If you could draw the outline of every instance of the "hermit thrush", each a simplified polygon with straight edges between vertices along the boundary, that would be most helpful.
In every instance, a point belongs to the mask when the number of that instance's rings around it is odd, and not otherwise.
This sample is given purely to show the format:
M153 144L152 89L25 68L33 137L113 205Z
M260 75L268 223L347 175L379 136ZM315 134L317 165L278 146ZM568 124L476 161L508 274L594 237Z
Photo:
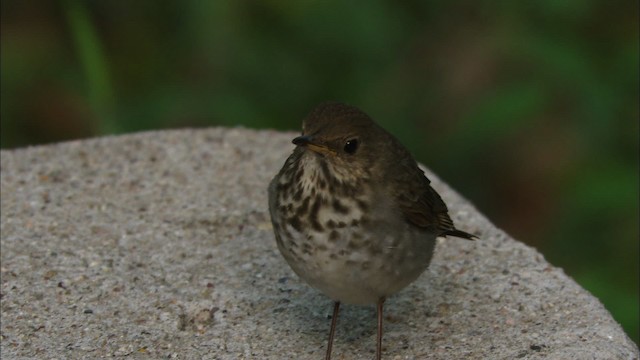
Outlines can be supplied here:
M295 273L308 283L335 301L326 355L326 359L330 359L332 345L340 303L365 304L377 304L377 320L378 324L376 358L381 359L383 304L386 298L410 284L428 267L433 253L436 237L449 235L469 239L475 236L456 229L448 214L447 207L406 148L394 137L357 108L339 103L324 103L313 110L303 122L302 135L292 140L296 147L269 186L269 208L278 248Z

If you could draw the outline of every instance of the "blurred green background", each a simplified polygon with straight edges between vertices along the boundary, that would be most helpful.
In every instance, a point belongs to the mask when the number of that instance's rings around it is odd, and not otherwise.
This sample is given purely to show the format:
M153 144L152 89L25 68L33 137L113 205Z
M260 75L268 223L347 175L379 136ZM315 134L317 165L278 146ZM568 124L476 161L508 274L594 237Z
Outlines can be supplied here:
M541 250L550 262L562 268L603 302L637 343L639 266L638 199L639 66L638 1L547 0L527 1L247 1L4 1L1 5L1 145L4 149L80 138L153 129L218 125L299 130L302 117L316 104L328 99L341 100L361 107L402 140L418 158L469 199L497 225L519 239Z

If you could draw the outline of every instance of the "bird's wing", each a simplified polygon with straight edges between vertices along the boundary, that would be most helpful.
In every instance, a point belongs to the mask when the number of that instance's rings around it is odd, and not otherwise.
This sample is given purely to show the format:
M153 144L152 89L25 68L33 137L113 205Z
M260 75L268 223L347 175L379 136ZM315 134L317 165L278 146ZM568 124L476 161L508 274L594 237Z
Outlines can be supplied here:
M408 222L416 226L432 230L439 236L444 236L449 235L469 239L475 238L475 236L456 229L451 219L448 214L448 208L438 193L431 187L429 179L425 176L423 171L419 168L413 159L399 162L397 171L394 177L396 184L390 188L395 192L393 195L396 202ZM397 174L403 174L403 176L397 176Z

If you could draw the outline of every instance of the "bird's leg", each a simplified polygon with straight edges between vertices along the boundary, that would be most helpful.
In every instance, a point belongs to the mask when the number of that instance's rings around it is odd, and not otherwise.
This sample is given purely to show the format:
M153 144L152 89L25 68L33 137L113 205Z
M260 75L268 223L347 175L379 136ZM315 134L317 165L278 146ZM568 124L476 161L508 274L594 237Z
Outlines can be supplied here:
M377 303L377 336L376 359L381 360L382 352L382 345L383 323L383 305L385 301L385 297L381 297Z
M339 311L340 303L339 301L335 301L334 306L331 325L326 355L325 359L330 360L331 358L332 347L337 321Z

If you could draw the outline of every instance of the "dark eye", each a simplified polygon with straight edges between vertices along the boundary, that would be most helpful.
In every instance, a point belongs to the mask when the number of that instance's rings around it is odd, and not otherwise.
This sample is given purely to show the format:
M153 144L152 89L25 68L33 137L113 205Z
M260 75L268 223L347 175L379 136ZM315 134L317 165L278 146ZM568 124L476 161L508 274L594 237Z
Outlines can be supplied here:
M347 141L344 146L344 151L349 154L353 154L357 151L359 143L357 139L351 139Z

